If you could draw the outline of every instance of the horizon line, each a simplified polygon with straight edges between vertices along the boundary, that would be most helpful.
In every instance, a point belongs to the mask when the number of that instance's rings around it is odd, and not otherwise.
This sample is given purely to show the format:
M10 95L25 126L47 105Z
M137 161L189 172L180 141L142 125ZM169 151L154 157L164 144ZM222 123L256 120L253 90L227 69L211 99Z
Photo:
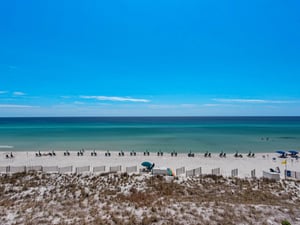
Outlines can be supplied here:
M0 120L2 118L230 118L234 117L247 118L253 118L258 117L262 118L279 117L291 117L289 118L296 117L300 117L300 115L295 116L285 115L287 116L281 115L257 115L245 116L228 115L224 116L0 116Z

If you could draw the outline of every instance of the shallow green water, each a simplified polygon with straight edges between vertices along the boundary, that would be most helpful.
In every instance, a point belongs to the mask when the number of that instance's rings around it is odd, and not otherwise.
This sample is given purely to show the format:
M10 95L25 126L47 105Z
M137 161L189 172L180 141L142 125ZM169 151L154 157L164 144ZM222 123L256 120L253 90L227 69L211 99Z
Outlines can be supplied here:
M246 152L250 151L259 152L272 152L279 149L289 150L292 149L300 150L300 117L122 117L86 117L80 118L0 118L0 151L43 150L55 149L58 150L77 150L82 148L91 149L102 149L131 151L129 150L142 151L146 150L153 151L170 151L187 152L191 150L195 152L203 152L207 151L216 152L224 151L229 152Z

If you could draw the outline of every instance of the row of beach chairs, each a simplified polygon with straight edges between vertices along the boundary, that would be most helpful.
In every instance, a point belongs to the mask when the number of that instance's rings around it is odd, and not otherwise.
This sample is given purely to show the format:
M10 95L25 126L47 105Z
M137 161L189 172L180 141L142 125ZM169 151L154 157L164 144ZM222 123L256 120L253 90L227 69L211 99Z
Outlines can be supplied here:
M52 150L51 152L45 153L41 153L40 151L37 153L36 154L37 157L46 156L56 156L56 153ZM86 150L82 149L77 152L77 156L83 156L85 151ZM204 153L204 157L206 158L208 157L209 159L212 155L212 153L208 152L208 151ZM255 157L255 153L253 153L250 151L246 157L253 158ZM243 155L236 152L234 155L235 158L243 158ZM219 157L224 158L226 158L226 153L222 151L219 155ZM169 154L173 157L175 157L179 154L175 151L173 151ZM119 157L125 156L125 152L121 150L118 154ZM188 157L195 157L195 152L194 154L191 150L188 154ZM91 153L91 156L97 157L97 153L94 149ZM137 154L133 149L130 153L130 156L136 156ZM150 156L150 152L147 150L142 154L145 156ZM163 153L161 150L157 152L157 156L162 156L164 155L164 151ZM70 152L68 150L63 153L65 157L66 156L70 156ZM110 151L108 151L104 153L106 157L110 157L111 155ZM15 156L11 153L6 155L6 158L12 158Z
M40 150L37 154L36 152L36 157L47 156L56 156L56 154L52 149L52 152L45 153L41 153Z

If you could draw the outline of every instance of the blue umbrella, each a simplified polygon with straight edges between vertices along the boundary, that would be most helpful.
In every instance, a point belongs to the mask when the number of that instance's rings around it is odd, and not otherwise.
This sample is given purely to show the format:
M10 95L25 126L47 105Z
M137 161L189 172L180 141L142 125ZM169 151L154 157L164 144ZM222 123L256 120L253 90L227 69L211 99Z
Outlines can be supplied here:
M141 165L145 167L150 170L152 168L153 164L149 162L146 161L141 164Z
M292 155L296 155L300 153L299 152L295 150L291 150L289 151Z
M281 150L277 150L279 151L277 151L275 152L282 155L286 154L286 152Z

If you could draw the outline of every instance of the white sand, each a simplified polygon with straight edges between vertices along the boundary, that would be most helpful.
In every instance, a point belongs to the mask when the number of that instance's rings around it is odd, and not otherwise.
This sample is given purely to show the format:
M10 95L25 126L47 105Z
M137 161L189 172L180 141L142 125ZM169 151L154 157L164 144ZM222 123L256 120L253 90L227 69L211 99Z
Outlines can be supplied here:
M154 162L157 167L168 167L174 169L184 167L188 170L202 167L202 174L211 174L213 168L220 168L221 174L224 176L231 176L231 170L237 168L239 172L239 177L251 177L251 170L256 169L256 177L262 177L262 172L267 171L271 168L279 167L281 171L281 175L282 179L284 176L283 172L286 167L280 163L284 160L277 157L277 154L273 153L262 153L256 154L255 158L248 158L245 154L243 158L234 158L233 154L228 154L226 158L220 158L218 154L213 154L211 158L205 158L203 154L197 153L194 158L186 156L188 154L180 154L176 157L171 157L170 153L164 153L164 156L159 156L155 153L150 153L150 156L144 156L142 152L137 152L137 156L130 156L130 152L125 152L125 156L122 157L118 156L118 152L111 152L111 157L105 157L105 151L97 151L97 157L91 157L91 151L85 151L84 155L78 157L76 152L70 152L71 156L64 156L63 151L56 151L56 156L48 156L36 157L36 152L13 152L14 158L7 159L5 155L9 152L0 152L0 166L60 166L58 167L69 166L77 167L84 166L106 166L106 170L111 166L122 166L122 171L125 171L125 167L134 166L138 166L138 168L142 168L141 163L144 161ZM300 171L300 158L299 160L288 158L287 161L287 170ZM276 157L276 161L272 159Z

